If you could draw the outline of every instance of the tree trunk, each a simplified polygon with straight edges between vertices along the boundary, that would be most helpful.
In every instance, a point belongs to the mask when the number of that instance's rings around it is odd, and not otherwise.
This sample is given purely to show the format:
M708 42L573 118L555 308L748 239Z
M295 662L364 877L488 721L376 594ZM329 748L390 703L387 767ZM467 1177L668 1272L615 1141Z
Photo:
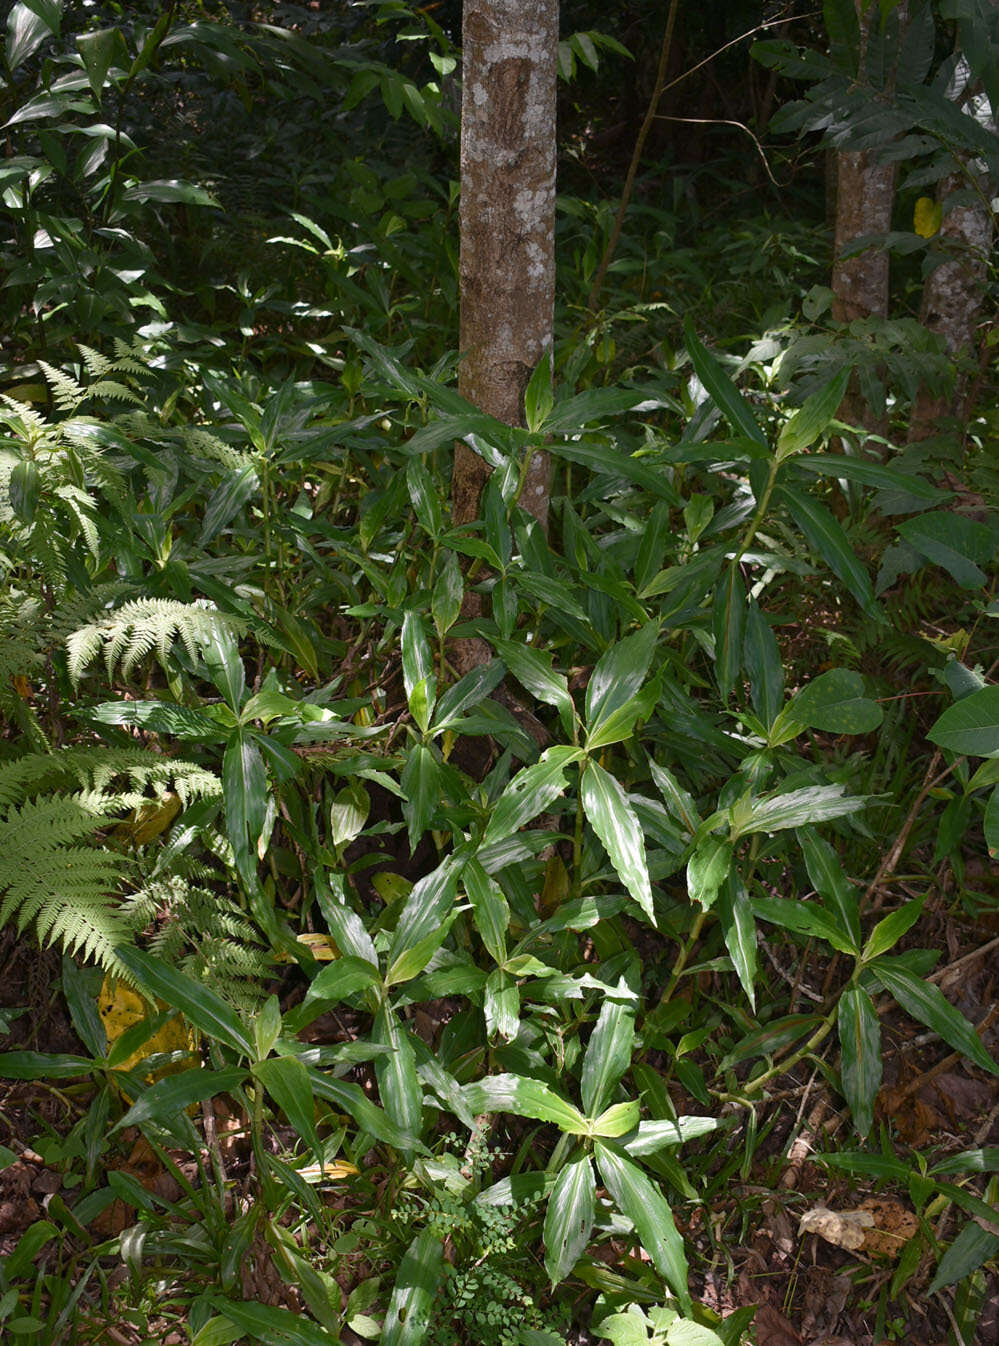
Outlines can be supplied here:
M523 394L532 370L552 347L554 306L555 118L558 24L558 0L465 0L463 22L463 81L461 147L460 258L460 349L459 392L482 410L512 425L523 424ZM465 523L478 518L482 490L490 471L482 459L463 444L456 445L452 497L454 522ZM520 504L546 527L550 492L550 470L547 454L535 453L527 469Z

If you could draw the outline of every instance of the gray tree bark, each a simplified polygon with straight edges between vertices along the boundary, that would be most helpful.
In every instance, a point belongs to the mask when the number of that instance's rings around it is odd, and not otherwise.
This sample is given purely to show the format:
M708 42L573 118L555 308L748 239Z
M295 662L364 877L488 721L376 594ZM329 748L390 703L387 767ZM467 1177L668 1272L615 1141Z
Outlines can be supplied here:
M512 425L523 424L523 394L533 368L551 351L554 309L555 119L558 25L558 0L465 0L463 20L463 81L461 146L460 257L460 347L464 357L459 372L459 392L482 410ZM454 522L468 522L478 517L481 493L490 471L482 459L463 444L456 445L452 490ZM547 454L535 453L528 465L520 504L546 527L550 492L550 469Z

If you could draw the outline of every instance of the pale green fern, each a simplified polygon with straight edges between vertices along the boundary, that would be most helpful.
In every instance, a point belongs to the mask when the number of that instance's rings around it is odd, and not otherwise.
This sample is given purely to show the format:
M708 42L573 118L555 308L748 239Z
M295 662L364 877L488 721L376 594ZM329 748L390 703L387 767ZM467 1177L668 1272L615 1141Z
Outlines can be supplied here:
M238 620L200 603L187 603L165 598L143 598L126 603L101 619L78 629L66 639L70 677L77 683L87 666L103 651L108 676L112 678L117 665L126 677L143 658L155 650L164 666L168 663L171 646L181 640L192 660L197 658L198 647L207 643L216 631L238 634L246 627Z

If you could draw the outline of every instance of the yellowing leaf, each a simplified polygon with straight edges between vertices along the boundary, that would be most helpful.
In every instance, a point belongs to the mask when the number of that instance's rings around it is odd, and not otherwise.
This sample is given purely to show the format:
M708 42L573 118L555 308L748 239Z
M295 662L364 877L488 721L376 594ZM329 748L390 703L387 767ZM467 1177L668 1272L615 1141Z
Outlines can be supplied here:
M942 219L942 205L932 198L923 196L916 201L914 209L914 222L913 227L916 234L925 238L932 237L939 231Z
M168 792L163 798L149 801L131 812L128 818L119 824L114 830L112 835L117 842L137 848L146 845L166 830L181 809L181 801L177 795Z
M340 952L336 945L329 935L319 932L308 932L297 935L296 941L308 948L313 958L319 961L331 961L341 956Z
M130 1056L117 1064L117 1069L128 1070L147 1057L159 1053L187 1052L186 1060L150 1074L145 1078L151 1081L197 1064L196 1052L198 1044L197 1032L178 1014L166 1022L154 1033ZM104 980L98 996L98 1008L110 1048L124 1033L149 1015L148 1004L139 994L120 980L113 979L109 973ZM163 1002L156 1002L160 1010L168 1008Z
M320 1166L317 1162L302 1167L297 1170L298 1175L306 1182L316 1184L328 1182L360 1174L358 1168L345 1160L335 1160Z

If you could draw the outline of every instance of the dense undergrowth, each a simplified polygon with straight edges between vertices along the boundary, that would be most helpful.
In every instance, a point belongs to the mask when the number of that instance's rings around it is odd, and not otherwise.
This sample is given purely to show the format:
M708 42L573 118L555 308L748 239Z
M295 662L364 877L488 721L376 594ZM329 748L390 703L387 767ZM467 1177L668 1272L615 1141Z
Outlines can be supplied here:
M6 1007L4 1171L40 1161L62 1184L14 1239L0 1275L0 1325L37 1342L125 1340L418 1343L547 1346L574 1340L737 1346L752 1331L753 1301L732 1296L748 1231L777 1201L792 1214L884 1187L912 1208L884 1274L861 1261L854 1280L874 1341L897 1337L927 1292L960 1342L972 1342L997 1250L989 1125L905 1132L903 1040L919 1033L977 1082L998 1071L957 990L996 926L989 857L999 843L994 389L981 379L966 421L907 446L906 419L920 385L945 394L967 376L911 315L842 327L829 318L825 228L772 206L729 225L696 214L737 176L691 168L674 207L635 206L596 317L584 299L612 220L608 203L567 195L560 204L560 329L554 369L531 380L524 430L495 423L456 395L452 42L430 21L389 3L334 19L284 6L274 26L234 25L171 9L74 34L85 18L38 2L9 30L0 496L0 922L61 950L60 1001L79 1046L51 1051L40 1000ZM469 442L493 468L479 523L456 529L447 510L451 443ZM548 535L516 504L523 465L542 446L556 462ZM876 445L835 419L852 372L889 427ZM780 1179L816 1101L839 1128L811 1127L808 1178ZM485 640L487 661L458 679L453 641ZM565 74L597 58L587 35L565 43ZM465 583L483 596L484 618L462 618Z

